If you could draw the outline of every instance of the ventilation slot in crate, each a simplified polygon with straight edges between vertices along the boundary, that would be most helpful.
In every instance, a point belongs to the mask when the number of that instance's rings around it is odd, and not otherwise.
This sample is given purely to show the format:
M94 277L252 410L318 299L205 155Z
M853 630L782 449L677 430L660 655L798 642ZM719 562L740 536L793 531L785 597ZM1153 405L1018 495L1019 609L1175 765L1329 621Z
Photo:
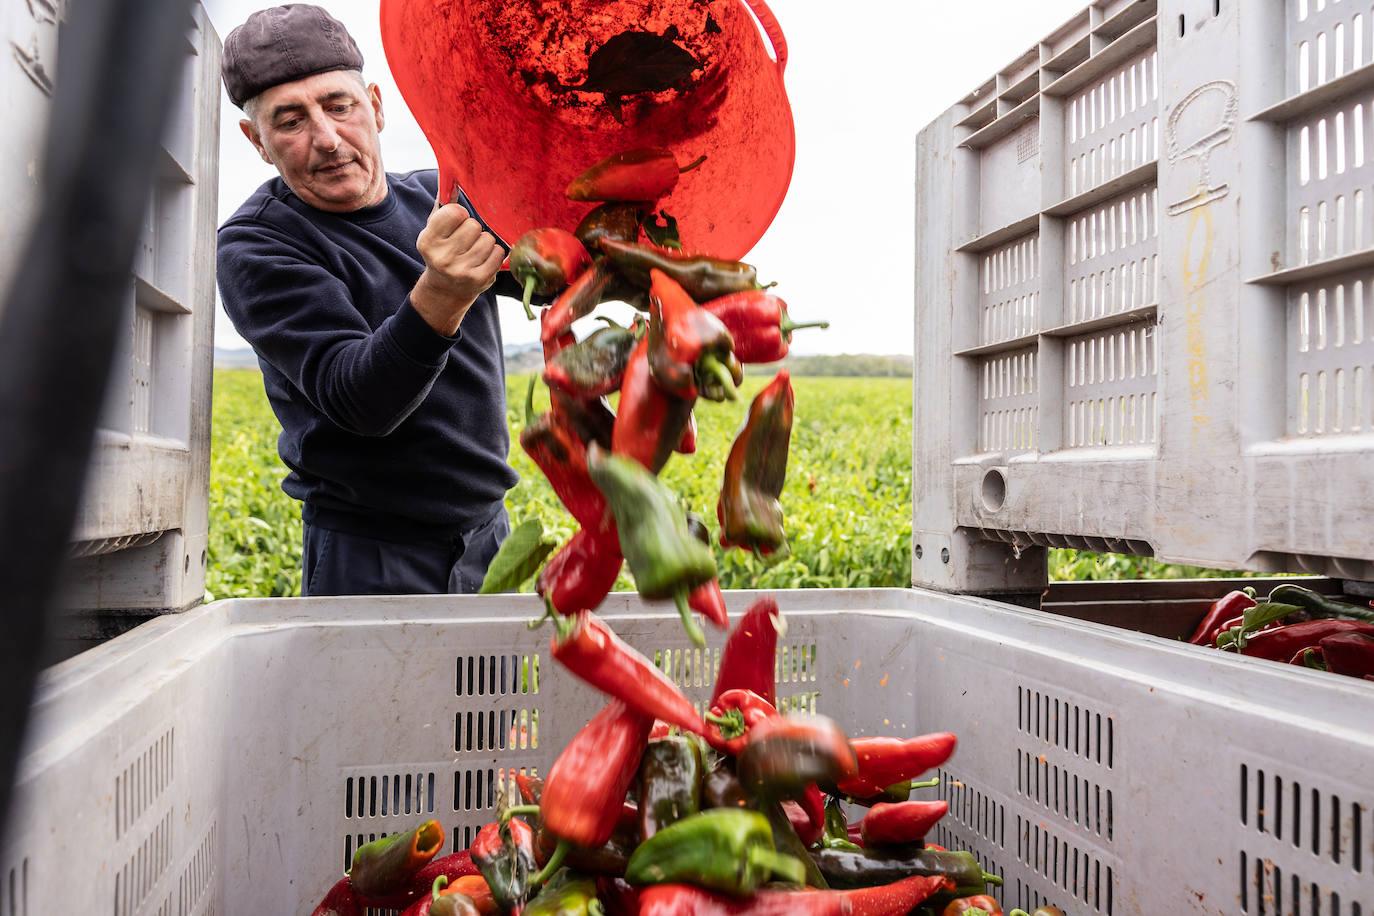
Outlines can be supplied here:
M174 729L170 729L152 743L148 748L115 777L114 794L115 823L116 839L120 838L162 795L174 779Z
M472 751L495 751L534 750L539 747L539 709L488 709L455 713L453 717L453 750L460 754Z
M213 822L197 848L191 860L182 872L177 891L177 916L197 916L211 911L213 896L210 892L214 885L217 850L217 822Z
M971 853L977 860L982 869L990 874L1003 875L1003 870L997 860L986 854L975 844L972 844L943 825L938 825L935 832L936 843L952 851ZM990 886L983 892L992 896L1001 905L1005 905L1008 888L1005 884Z
M981 259L979 344L995 344L1037 332L1039 310L1038 233L1012 242L987 254Z
M1088 852L1061 838L1047 827L1017 815L1017 858L1026 866L1064 891L1091 911L1112 916L1114 904L1114 869Z
M139 910L171 862L173 847L172 829L173 816L170 808L152 829L138 848L115 876L115 893L114 916L130 916Z
M1261 916L1365 916L1374 912L1374 897L1359 899L1322 886L1318 882L1305 880L1299 873L1284 868L1281 864L1241 850L1239 861L1239 900L1241 912Z
M1289 0L1289 81L1289 95L1311 90L1370 63L1374 58L1374 38L1370 31L1374 24L1369 8L1330 0Z
M435 808L435 772L428 772L349 777L345 779L345 818L361 818L405 816L434 813Z
M1070 338L1066 341L1064 421L1065 444L1069 447L1110 447L1154 444L1158 437L1158 399L1159 345L1157 327L1152 323L1141 323L1134 326Z
M1025 798L1064 818L1085 831L1093 833L1110 841L1114 839L1114 801L1112 789L1107 788L1056 763L1051 763L1044 754L1037 755L1017 749L1017 791Z
M654 653L654 663L675 685L683 689L709 687L713 685L716 673L719 667L721 652L710 648L666 648Z
M1018 730L1027 735L1040 739L1047 744L1060 748L1084 760L1112 768L1114 761L1114 718L1084 706L1028 687L1018 686Z
M1004 805L944 769L938 769L937 776L941 779L938 789L939 797L949 805L948 818L984 840L1001 848L1006 848L1006 813Z
M1344 865L1356 874L1369 874L1374 886L1374 864L1366 847L1366 842L1374 828L1369 822L1371 805L1357 800L1343 799L1338 795L1264 769L1242 764L1240 768L1240 819L1242 824L1336 865Z
M28 886L29 882L28 867L28 858L24 857L19 863L8 870L4 886L0 890L0 913L4 916L31 916L28 904Z
M1156 160L1159 154L1158 98L1159 94L1158 53L1151 47L1070 100L1065 115L1067 139L1066 162L1069 197L1090 190L1137 167Z
M1158 234L1159 230L1158 188L1152 185L1117 197L1100 206L1068 219L1065 239L1066 319L1070 325L1157 305L1159 280Z
M1360 273L1291 287L1288 296L1289 408L1287 430L1290 436L1311 437L1368 433L1374 426L1374 277Z
M980 394L979 451L983 453L995 452L1007 454L1026 452L1035 448L1037 440L1038 409L1036 376L1037 366L1037 351L1030 349L985 358L980 361Z
M1374 242L1374 212L1367 189L1374 166L1365 146L1374 141L1370 120L1374 113L1374 103L1362 98L1359 103L1344 102L1294 123L1289 129L1289 147L1290 265L1303 266L1362 250Z
M539 690L539 672L540 656L536 654L528 655L477 655L459 656L456 660L456 696L494 696L520 694L524 695L537 694Z
M478 811L498 808L499 801L504 797L509 804L520 804L519 792L515 780L517 774L538 776L537 768L524 768L480 767L455 771L453 789L453 811Z

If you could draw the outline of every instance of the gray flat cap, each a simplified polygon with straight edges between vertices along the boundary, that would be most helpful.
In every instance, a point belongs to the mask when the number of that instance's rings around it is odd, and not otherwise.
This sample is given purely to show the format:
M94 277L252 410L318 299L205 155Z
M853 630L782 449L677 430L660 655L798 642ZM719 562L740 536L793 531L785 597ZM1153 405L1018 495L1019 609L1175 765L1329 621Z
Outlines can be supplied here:
M254 12L244 24L231 31L223 43L222 76L231 100L238 106L269 88L317 73L340 70L362 70L362 54L344 26L321 7L307 4L288 4Z

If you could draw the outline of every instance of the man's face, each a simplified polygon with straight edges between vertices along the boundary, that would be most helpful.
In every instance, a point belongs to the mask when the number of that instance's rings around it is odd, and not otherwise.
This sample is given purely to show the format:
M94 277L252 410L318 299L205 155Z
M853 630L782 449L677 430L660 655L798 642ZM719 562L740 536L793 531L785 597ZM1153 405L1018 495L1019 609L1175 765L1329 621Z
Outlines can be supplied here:
M275 166L289 187L307 204L328 212L348 212L380 202L386 195L387 189L378 136L384 125L379 88L375 84L365 87L355 73L334 71L317 74L266 90L255 101L254 117L240 122L241 128L266 162Z

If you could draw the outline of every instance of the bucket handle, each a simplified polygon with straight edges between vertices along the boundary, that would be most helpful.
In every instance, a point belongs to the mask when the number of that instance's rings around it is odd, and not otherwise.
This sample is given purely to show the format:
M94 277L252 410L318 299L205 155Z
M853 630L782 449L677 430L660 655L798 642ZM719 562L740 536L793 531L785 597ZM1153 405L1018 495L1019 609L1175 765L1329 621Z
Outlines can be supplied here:
M779 76L783 76L788 56L788 49L787 42L779 22L767 4L766 0L744 0L747 4L761 25L772 46L776 60Z

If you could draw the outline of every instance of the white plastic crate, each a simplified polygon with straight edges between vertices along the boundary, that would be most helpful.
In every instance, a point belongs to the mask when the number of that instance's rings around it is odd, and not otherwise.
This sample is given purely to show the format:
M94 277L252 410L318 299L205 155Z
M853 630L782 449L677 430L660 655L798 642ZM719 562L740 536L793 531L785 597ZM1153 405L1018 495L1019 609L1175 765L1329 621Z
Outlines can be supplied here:
M1044 547L1064 546L1149 555L1177 562L1374 580L1374 548L1367 521L1374 508L1374 89L1374 11L1348 0L1098 0L926 127L918 140L914 582L954 591L1037 591L1044 585Z
M550 661L548 634L524 628L540 607L530 598L434 597L230 601L159 619L47 672L21 777L19 811L0 861L0 911L10 916L66 911L119 916L303 914L323 894L359 843L435 816L458 847L493 816L496 794L513 770L543 771L603 701ZM1226 656L1162 640L931 591L791 591L778 595L790 622L778 652L779 692L788 706L828 713L853 735L955 730L962 740L938 791L952 804L937 841L973 851L1004 878L1003 905L1055 902L1071 914L1254 913L1366 916L1374 910L1374 684ZM661 662L695 701L708 698L722 639L715 632L706 651L690 648L672 611L616 594L602 611L625 639ZM756 595L728 593L729 608L739 614Z

